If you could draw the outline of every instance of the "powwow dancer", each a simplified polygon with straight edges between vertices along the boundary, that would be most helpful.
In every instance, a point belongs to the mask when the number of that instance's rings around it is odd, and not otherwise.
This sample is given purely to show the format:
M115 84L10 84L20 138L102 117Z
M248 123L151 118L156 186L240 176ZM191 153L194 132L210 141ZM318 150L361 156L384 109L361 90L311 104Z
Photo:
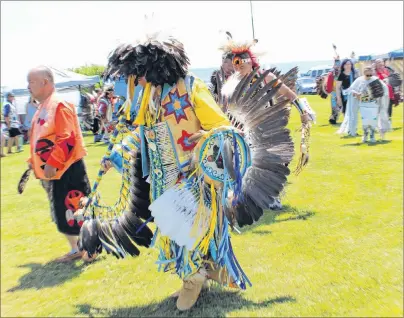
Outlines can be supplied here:
M265 77L258 78L254 87L249 85L256 72L246 75L237 86L228 104L230 113L243 123L242 130L233 127L212 96L203 82L188 73L189 62L182 43L172 37L165 37L160 33L156 33L135 46L125 44L117 48L110 57L107 72L108 76L125 76L128 80L128 96L124 112L129 113L131 99L135 84L144 86L141 105L135 121L136 130L128 133L121 146L122 179L121 197L115 207L102 207L96 183L83 212L87 220L83 225L79 241L81 247L89 256L104 249L118 257L140 254L135 244L146 246L156 243L160 251L158 259L159 269L176 272L184 282L183 287L177 294L177 309L188 310L195 304L206 279L213 279L223 285L244 289L251 284L237 260L232 248L229 230L236 224L241 227L258 220L283 189L289 170L286 164L292 160L294 146L289 132L285 127L288 122L290 111L287 100L276 102L269 110L266 105L282 87L280 80L274 80L260 88ZM105 159L119 162L110 157L114 149L115 138L126 120L123 115L113 136ZM157 226L152 242L146 223L153 219ZM98 183L106 169L105 165L100 170ZM131 212L125 211L130 201Z
M217 81L217 76L221 77L220 78L220 82L224 84L229 77L234 73L234 68L232 62L233 54L231 53L224 53L222 56L222 64L220 69L213 72L211 76L211 84L209 88L216 102L224 105L225 103L223 100L221 101L218 100L218 96L220 96L219 91L222 88L218 86L221 84ZM226 109L223 109L224 112L226 112Z
M322 97L320 98L326 99L330 94L331 108L331 114L329 119L329 123L334 125L338 122L339 115L342 109L342 105L340 106L338 102L336 88L336 83L340 73L340 67L341 63L340 58L336 50L336 46L333 44L334 51L335 53L333 69L326 75L321 77L317 78L317 93Z
M364 75L356 79L349 89L346 115L342 124L338 132L339 134L347 133L354 136L356 132L358 120L358 111L360 112L362 120L363 134L362 142L367 142L370 136L370 142L375 142L375 134L377 130L379 130L382 141L386 132L390 130L390 124L388 115L389 101L389 90L386 84L373 75L373 68L369 66L364 68Z
M32 169L37 179L40 180L49 197L52 218L60 232L65 235L71 247L71 251L56 261L65 262L81 258L82 254L78 249L77 241L83 219L73 217L73 213L80 208L79 200L89 195L91 190L83 159L86 153L77 115L74 105L67 103L60 99L56 93L52 71L48 67L41 66L30 71L28 75L28 87L32 97L40 103L32 121L30 140L30 157L28 161L29 168L24 174L20 182L18 190L22 192Z
M228 42L220 48L226 53L224 54L232 54L232 60L236 73L227 80L222 89L220 98L225 102L229 97L233 95L234 89L241 79L252 71L255 71L255 74L248 86L257 88L256 81L260 78L264 79L260 83L259 87L263 88L268 83L275 80L281 74L275 68L262 72L259 68L259 64L257 55L253 50L253 46L259 41L257 40L236 43L233 39L231 34L227 31L228 37ZM281 83L278 93L272 99L268 101L267 106L271 106L275 101L280 102L286 100L292 103L298 110L301 116L302 125L301 130L302 134L301 145L301 153L296 172L299 173L308 162L309 158L308 152L309 148L310 122L315 120L315 113L309 106L298 98L294 91L295 87L295 78L299 69L295 68L284 75L280 76L280 80L285 79L285 83ZM282 206L279 198L274 198L275 202L269 206L272 209L280 209ZM230 115L229 117L235 125L241 125L242 121L237 120L237 116L235 117Z

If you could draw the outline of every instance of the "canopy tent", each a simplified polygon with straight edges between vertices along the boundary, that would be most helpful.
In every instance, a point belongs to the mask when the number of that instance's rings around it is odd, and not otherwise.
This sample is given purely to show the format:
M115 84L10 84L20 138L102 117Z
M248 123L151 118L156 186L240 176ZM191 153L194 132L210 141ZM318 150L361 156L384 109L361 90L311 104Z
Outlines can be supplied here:
M403 59L404 55L403 48L396 50L387 53L381 54L376 55L376 54L369 55L365 55L359 56L359 61L370 61L375 60L380 58L383 59Z
M377 54L359 56L359 67L361 75L362 73L363 68L367 65L371 65L375 60L380 58L385 60L386 62L386 66L389 66L401 75L401 77L404 77L403 68L403 56L404 58L403 48L396 50L383 54L375 55Z
M55 86L59 94L62 95L65 100L72 103L78 107L80 100L80 95L79 86L90 86L94 85L100 81L99 76L86 76L66 70L62 70L50 67L54 76ZM27 79L26 81L27 74L9 74L11 75L2 79L1 93L4 95L8 92L13 92L16 98L16 102L17 112L20 114L25 114L25 105L29 98L29 92L27 88Z
M404 57L404 51L402 47L401 49L400 49L393 51L389 52L388 55L390 59L403 59Z
M359 56L358 60L361 61L368 61L372 60L372 56L370 55L362 55L364 56Z
M66 70L62 70L50 67L53 73L54 77L55 85L57 89L67 88L81 85L82 86L90 86L98 83L100 79L98 75L96 76L87 76L70 71ZM29 95L29 92L27 88L27 82L26 78L27 74L9 74L12 75L2 78L1 92L12 90L15 95Z
M383 54L373 55L372 56L372 60L382 59L384 60L389 58L389 57L388 53Z

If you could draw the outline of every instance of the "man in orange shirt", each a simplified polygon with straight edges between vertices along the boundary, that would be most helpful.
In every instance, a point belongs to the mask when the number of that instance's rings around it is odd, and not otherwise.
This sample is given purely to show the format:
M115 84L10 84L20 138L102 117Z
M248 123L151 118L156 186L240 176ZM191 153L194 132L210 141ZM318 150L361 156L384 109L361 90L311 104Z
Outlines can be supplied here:
M50 202L52 218L61 233L65 235L71 247L71 251L56 260L60 262L68 262L79 258L83 255L77 248L77 237L80 231L81 221L74 218L73 214L79 207L81 198L88 195L91 191L83 159L86 154L82 135L76 111L74 106L60 99L56 93L52 71L48 67L40 66L30 71L28 75L28 88L33 98L40 103L37 111L33 117L30 140L30 156L28 164L33 170L37 179L40 179L43 186L47 193Z

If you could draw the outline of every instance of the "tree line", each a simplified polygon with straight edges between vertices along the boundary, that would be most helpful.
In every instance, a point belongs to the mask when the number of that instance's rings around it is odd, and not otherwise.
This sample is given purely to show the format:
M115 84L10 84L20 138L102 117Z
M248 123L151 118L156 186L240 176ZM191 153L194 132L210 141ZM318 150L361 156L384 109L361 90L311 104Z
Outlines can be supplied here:
M105 69L105 66L101 65L92 64L90 65L86 65L74 68L69 68L70 71L80 74L88 76L93 76L97 75L101 77Z

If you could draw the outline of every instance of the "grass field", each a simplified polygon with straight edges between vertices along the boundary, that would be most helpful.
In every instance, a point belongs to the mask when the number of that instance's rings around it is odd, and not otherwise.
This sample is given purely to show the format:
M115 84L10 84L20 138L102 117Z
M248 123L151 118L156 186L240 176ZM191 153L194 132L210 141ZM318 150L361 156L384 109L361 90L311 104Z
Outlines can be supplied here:
M187 313L177 312L174 300L167 297L182 285L175 275L156 272L156 250L143 249L140 257L120 260L104 254L94 264L84 265L82 261L70 265L56 264L51 260L67 252L68 246L51 221L47 197L36 180L30 180L23 195L18 195L16 188L18 180L25 168L26 147L24 152L1 159L1 316L184 316L233 316L252 317L281 316L317 316L384 317L403 316L403 105L395 107L393 117L394 131L386 135L387 141L372 146L359 143L361 138L343 138L335 134L337 127L328 125L329 102L314 96L308 98L318 115L317 123L312 130L311 162L301 175L290 177L283 202L284 210L278 213L269 212L255 225L244 229L241 235L233 235L235 253L254 286L246 291L240 292L212 287L210 291L204 292L193 310ZM86 161L90 178L94 180L105 146L93 144L91 137L86 137L89 154ZM119 191L119 175L111 172L100 185L103 195L111 204ZM294 109L290 128L297 128L298 118Z

